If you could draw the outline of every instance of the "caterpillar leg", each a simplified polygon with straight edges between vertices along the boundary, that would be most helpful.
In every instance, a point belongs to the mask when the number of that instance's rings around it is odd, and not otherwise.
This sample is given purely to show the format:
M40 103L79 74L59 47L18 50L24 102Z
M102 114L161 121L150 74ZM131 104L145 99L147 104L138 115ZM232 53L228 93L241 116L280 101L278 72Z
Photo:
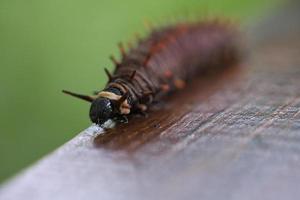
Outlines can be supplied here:
M135 113L144 117L148 117L148 113L146 113L146 110L149 108L144 104L138 104L136 109Z

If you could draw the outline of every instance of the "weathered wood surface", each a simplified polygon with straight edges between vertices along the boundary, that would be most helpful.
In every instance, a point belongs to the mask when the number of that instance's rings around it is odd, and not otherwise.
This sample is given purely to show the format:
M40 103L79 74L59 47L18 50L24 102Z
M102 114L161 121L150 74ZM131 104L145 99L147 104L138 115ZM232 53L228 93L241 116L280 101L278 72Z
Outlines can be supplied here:
M242 67L233 68L217 75L206 75L203 79L195 81L188 89L175 94L160 109L153 109L148 118L132 118L129 124L119 126L107 132L93 126L84 131L71 141L7 183L0 190L0 199L110 199L238 199L300 199L300 51L299 28L296 24L295 17L289 12L292 17L283 22L281 17L272 20L276 23L267 23L272 29L259 36L255 32L257 44L248 59L249 61ZM287 22L291 23L293 17L295 22L287 26ZM293 31L285 31L289 27ZM278 24L285 25L276 28Z

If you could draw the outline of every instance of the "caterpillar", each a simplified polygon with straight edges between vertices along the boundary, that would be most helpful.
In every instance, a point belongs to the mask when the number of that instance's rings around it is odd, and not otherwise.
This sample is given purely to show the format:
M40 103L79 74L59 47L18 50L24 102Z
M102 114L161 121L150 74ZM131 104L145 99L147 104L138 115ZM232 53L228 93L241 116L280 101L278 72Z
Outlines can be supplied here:
M169 94L173 91L184 88L188 82L197 76L202 71L206 69L213 69L222 68L235 65L239 62L240 58L239 32L235 26L227 21L213 20L202 20L204 21L180 23L163 27L153 30L147 38L142 39L138 39L136 46L130 48L127 52L121 42L118 46L122 55L121 62L117 61L113 56L110 57L115 66L115 70L112 75L106 68L105 72L108 77L108 82L105 89L92 95L83 95L64 90L63 92L72 96L91 102L89 115L92 122L101 125L109 119L116 119L124 122L128 121L126 116L130 114L139 113L145 113L154 100L158 100L162 97Z

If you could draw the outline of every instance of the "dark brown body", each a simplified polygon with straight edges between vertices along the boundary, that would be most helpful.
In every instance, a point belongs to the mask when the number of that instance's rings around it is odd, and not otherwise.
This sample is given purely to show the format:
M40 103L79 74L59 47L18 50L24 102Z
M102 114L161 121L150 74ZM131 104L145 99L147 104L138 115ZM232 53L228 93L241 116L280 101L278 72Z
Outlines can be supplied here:
M130 100L130 104L134 110L140 109L140 104L146 105L150 104L155 97L164 95L173 90L183 88L188 81L196 76L202 71L208 68L221 68L236 64L239 57L238 35L235 29L227 23L222 23L215 21L202 22L191 24L180 24L153 31L149 37L139 42L136 47L129 50L128 53L123 52L123 57L121 62L116 64L116 68L111 81L107 84L107 88L116 87L124 93L128 91Z
M127 121L126 115L137 112L145 112L154 99L158 99L162 96L166 95L175 90L184 88L188 82L196 76L202 71L231 66L236 64L240 56L239 36L234 26L214 20L194 23L183 23L159 29L152 32L148 38L138 41L136 47L132 48L125 52L124 47L120 44L120 50L122 54L122 59L120 63L111 57L116 66L113 76L106 70L109 80L105 89L94 96L81 95L67 91L63 92L85 100L91 102L90 117L92 122L102 124L109 119L116 118Z

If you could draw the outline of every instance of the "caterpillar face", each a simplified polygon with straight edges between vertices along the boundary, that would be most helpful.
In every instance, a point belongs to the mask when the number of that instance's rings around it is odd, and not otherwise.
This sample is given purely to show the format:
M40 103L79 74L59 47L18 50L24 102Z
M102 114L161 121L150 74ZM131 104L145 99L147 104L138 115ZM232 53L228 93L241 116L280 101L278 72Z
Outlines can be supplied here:
M98 94L98 97L93 100L91 104L90 111L89 115L92 122L98 124L98 125L102 124L108 120L108 119L112 119L116 118L121 115L126 115L130 113L131 106L128 104L127 95L127 94L123 96L115 94L116 93L105 91L103 91ZM108 90L110 89L112 88L108 88Z
M114 116L115 110L113 104L110 99L102 97L98 97L100 98L97 98L92 102L89 115L92 122L98 124L102 124L106 121Z

